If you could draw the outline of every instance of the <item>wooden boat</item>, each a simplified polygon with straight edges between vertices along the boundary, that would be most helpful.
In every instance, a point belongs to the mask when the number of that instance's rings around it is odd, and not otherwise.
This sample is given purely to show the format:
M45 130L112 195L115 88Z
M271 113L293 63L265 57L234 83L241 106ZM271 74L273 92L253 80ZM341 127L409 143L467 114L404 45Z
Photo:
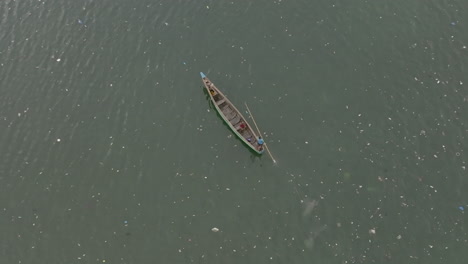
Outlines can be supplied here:
M253 128L242 115L241 113L227 98L207 77L204 73L200 72L201 77L205 87L209 95L211 100L215 107L217 111L221 116L225 122L236 135L242 141L255 152L258 154L262 154L264 151L264 146L259 144L258 143L258 136L253 129Z

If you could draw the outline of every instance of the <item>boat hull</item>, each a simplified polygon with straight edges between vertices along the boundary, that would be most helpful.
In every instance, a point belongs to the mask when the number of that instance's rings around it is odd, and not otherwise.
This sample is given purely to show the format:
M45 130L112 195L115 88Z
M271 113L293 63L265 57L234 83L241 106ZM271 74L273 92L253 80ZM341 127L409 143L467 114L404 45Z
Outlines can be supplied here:
M262 154L264 151L263 145L259 145L257 139L259 138L251 125L247 121L236 107L228 99L208 78L204 73L200 73L205 88L215 108L224 121L229 127L234 134L247 146L257 154Z

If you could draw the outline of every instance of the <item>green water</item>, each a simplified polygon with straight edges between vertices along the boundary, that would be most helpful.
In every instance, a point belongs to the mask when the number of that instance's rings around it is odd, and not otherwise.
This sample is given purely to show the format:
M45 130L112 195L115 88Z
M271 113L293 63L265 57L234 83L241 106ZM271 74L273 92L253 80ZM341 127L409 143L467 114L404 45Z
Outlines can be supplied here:
M464 0L330 1L187 1L72 0L24 1L3 0L0 9L0 263L396 263L464 263L468 257L467 216L463 209L468 208L467 180L468 52L468 4ZM251 153L227 128L206 99L199 74L202 70L242 110L247 102L278 164L274 165L267 154L259 157Z

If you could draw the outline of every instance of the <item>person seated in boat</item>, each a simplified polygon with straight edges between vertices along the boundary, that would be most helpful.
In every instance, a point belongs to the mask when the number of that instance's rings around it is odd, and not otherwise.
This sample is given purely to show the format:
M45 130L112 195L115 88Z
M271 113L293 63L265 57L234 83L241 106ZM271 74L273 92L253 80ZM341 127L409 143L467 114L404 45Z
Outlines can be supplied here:
M258 150L261 151L263 150L264 141L260 135L257 140L257 142L259 146L258 145Z
M246 129L247 127L248 126L244 123L241 123L239 127L239 130L238 131L240 132Z
M212 89L210 89L210 91L211 95L215 95L215 91Z

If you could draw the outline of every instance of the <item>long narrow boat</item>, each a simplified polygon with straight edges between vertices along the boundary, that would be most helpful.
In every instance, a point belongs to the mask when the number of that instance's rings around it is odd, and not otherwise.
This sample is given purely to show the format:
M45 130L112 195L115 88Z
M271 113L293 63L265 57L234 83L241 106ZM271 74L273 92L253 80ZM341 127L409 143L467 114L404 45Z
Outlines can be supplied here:
M217 111L221 116L225 122L236 135L240 139L249 147L258 154L262 154L264 151L263 145L258 144L258 136L255 132L252 127L242 115L241 113L227 98L207 77L204 73L200 72L201 77L205 87L209 95L211 100L215 107Z

